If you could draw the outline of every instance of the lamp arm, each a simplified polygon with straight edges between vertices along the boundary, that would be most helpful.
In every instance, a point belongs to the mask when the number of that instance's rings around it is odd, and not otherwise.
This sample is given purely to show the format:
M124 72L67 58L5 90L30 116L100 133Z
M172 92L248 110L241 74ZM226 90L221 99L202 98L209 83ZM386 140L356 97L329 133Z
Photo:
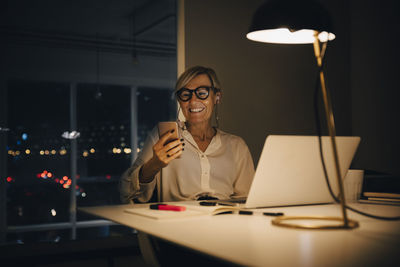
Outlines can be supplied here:
M319 32L315 30L314 38L315 36L314 47L314 51L318 66L319 70L320 81L323 100L325 110L326 120L331 142L335 166L335 172L336 176L340 194L340 201L344 223L344 227L348 227L349 221L347 216L346 205L343 182L340 171L340 167L338 155L336 142L335 138L336 134L334 118L330 93L327 89L326 86L324 74L322 66L322 61L320 43L318 36Z

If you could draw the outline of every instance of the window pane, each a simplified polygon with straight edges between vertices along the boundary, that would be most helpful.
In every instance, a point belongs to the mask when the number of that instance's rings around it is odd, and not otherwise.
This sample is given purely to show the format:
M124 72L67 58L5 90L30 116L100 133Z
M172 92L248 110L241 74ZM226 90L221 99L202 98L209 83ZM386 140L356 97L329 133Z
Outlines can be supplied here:
M130 120L130 88L126 86L104 86L99 87L92 84L78 85L77 100L78 131L82 134L78 140L78 159L77 200L78 206L86 206L116 204L120 203L119 197L118 184L120 176L130 163L131 159ZM78 213L79 218L82 220L84 215Z
M176 110L175 101L173 96L172 89L139 88L137 95L138 95L137 101L138 105L138 147L140 150L143 146L148 133L150 131L155 127L158 122L163 121L176 121Z
M69 176L69 142L61 137L62 133L69 129L69 85L60 83L30 82L13 82L8 84L8 124L10 131L8 135L7 148L8 153L7 160L7 213L8 225L19 225L67 221L69 217L68 213L69 199L69 191L62 185L69 182L61 178Z

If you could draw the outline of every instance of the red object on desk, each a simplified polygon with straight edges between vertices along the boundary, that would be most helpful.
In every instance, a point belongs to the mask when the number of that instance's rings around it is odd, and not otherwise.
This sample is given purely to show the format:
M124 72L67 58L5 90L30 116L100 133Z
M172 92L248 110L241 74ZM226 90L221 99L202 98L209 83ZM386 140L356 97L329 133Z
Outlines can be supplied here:
M179 206L164 204L152 204L151 206L150 204L150 209L162 210L175 211L185 211L186 209L186 207L184 206Z

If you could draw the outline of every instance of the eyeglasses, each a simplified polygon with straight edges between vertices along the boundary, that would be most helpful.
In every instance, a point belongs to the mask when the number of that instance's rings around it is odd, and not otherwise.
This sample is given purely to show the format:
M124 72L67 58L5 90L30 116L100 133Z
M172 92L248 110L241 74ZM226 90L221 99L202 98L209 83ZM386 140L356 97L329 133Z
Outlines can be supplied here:
M210 91L210 89L213 89L214 92L218 90L212 87L202 86L201 86L197 88L192 90L187 88L183 88L177 91L176 94L179 99L184 102L186 102L190 100L192 98L193 92L195 93L198 99L203 100L207 99L209 95Z

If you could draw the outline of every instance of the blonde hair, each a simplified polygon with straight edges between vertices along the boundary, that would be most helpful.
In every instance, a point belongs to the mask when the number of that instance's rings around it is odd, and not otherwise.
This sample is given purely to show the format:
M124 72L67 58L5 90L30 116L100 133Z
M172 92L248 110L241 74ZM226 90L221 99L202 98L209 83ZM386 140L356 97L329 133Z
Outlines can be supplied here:
M188 69L183 73L181 74L176 83L175 89L175 93L176 92L185 86L195 77L201 74L206 74L209 78L212 86L216 92L220 92L221 90L221 85L214 70L213 69L201 66L195 66Z

